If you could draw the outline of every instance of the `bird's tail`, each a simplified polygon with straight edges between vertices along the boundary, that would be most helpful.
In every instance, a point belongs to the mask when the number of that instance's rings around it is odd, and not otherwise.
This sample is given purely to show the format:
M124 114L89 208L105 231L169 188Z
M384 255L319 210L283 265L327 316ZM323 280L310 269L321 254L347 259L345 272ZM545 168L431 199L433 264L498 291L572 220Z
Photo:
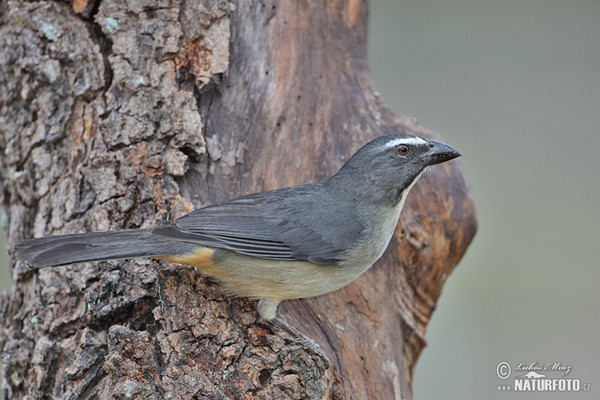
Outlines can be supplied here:
M173 247L179 247L173 240L152 235L151 230L140 229L138 230L130 230L64 235L39 238L24 241L16 246L16 252L17 258L27 261L35 267L44 267L65 265L80 262L130 258L163 256L178 253Z

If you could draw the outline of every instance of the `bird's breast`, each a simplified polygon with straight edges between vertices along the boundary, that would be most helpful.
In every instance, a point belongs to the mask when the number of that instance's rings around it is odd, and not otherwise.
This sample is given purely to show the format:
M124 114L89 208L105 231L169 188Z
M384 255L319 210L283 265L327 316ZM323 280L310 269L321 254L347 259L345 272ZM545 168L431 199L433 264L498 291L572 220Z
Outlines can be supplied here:
M362 273L376 262L384 253L395 231L403 205L404 198L395 207L383 208L379 208L363 218L363 222L365 227L361 236L353 248L348 251L343 264L345 268L359 274Z

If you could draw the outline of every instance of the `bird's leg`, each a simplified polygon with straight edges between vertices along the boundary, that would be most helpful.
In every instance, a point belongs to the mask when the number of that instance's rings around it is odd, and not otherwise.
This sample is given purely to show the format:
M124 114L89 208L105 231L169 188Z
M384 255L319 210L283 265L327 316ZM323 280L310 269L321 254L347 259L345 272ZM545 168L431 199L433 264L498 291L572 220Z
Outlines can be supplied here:
M330 365L330 364L328 359L318 343L301 332L287 322L283 317L278 316L269 321L273 325L285 331L301 345L303 349L307 350L320 358L324 362L326 370Z
M318 343L301 332L287 322L284 318L276 316L276 309L279 302L268 299L261 299L257 305L258 312L262 317L273 325L285 331L305 349L310 351L323 360L326 369L330 364L328 359Z

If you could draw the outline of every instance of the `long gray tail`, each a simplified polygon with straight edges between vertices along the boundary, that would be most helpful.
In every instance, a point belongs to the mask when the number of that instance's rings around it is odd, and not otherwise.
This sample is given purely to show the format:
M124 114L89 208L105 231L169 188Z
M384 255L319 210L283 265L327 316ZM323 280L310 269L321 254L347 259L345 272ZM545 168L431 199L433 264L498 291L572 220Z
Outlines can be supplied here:
M178 247L186 247L190 245L170 239L152 235L151 230L141 229L137 230L131 230L76 234L38 238L25 241L16 246L16 254L18 258L29 262L36 267L44 267L65 265L79 262L170 255L179 254L183 250Z

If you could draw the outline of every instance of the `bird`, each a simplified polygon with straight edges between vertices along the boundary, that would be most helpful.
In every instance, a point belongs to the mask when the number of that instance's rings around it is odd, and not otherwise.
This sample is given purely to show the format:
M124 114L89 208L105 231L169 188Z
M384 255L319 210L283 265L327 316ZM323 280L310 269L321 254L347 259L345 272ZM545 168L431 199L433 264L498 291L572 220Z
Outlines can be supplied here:
M36 268L59 266L94 261L148 257L196 267L202 274L218 279L227 293L256 300L258 314L267 321L275 320L278 304L285 300L318 296L340 289L356 279L373 265L383 254L393 235L408 193L427 168L462 156L459 152L447 144L406 133L395 133L375 138L357 150L334 175L323 181L245 195L200 208L174 220L164 222L152 228L49 236L23 241L16 246L16 256Z

